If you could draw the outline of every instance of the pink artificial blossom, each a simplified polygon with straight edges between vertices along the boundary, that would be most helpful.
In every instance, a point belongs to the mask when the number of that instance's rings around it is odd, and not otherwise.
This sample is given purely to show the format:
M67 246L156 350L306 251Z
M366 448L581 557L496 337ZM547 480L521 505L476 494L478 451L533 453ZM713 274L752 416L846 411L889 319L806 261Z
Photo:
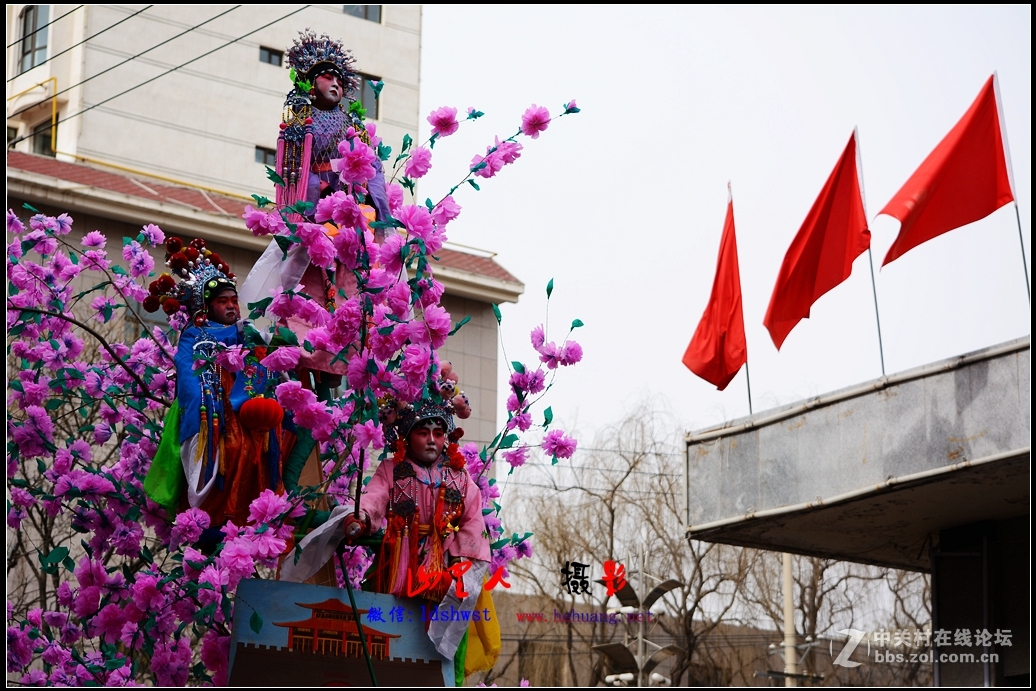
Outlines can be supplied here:
M256 499L252 501L249 507L249 521L259 524L267 524L272 523L288 511L290 503L286 497L278 495L270 489L265 489Z
M433 234L435 229L432 222L431 216L425 207L416 205L405 205L396 212L396 219L403 223L409 233L424 240L429 239Z
M173 532L173 539L179 543L193 543L200 539L202 532L210 526L210 518L206 512L198 508L191 508L177 515L175 522L175 526Z
M147 224L142 227L141 233L151 246L156 247L165 242L165 235L159 226L152 224Z
M259 363L270 370L279 371L289 371L296 368L301 356L301 348L293 346L280 346L275 349Z
M566 459L571 457L577 449L577 441L571 437L567 437L561 430L551 430L545 436L542 443L542 448L545 453L557 458Z
M550 123L550 115L546 108L532 104L525 112L522 117L521 128L522 133L531 138L537 139L540 132L545 131Z
M123 257L129 264L130 275L136 278L147 276L154 268L154 260L150 255L135 239L123 247Z
M287 234L287 228L283 219L277 211L265 211L256 209L247 204L243 216L247 227L255 236L276 235Z
M436 226L443 228L448 223L459 216L462 207L456 203L452 196L447 196L437 204L431 213L431 217Z
M231 372L239 372L244 366L244 360L249 351L242 345L231 345L216 355L216 363Z
M448 136L456 132L459 127L456 117L457 115L457 109L449 106L443 106L431 112L427 118L428 123L432 126L433 134L443 137ZM469 113L473 110L474 109L469 109Z
M370 147L356 137L346 139L339 143L338 148L341 158L331 160L332 170L339 173L341 182L349 184L364 184L375 176L375 164L377 157Z
M87 247L101 249L105 247L106 242L106 238L99 230L93 230L88 233L82 238L81 243L84 247Z
M309 254L311 262L316 266L323 268L332 268L336 257L336 250L331 240L327 236L322 225L311 223L300 223L297 227L297 234Z
M397 183L389 183L386 188L387 195L390 211L395 213L404 202L404 194L402 186Z
M359 448L364 448L369 446L373 446L377 448L383 447L385 443L382 429L380 424L372 420L367 420L362 424L354 425L352 430Z
M567 341L561 351L559 361L561 365L566 366L578 363L582 359L583 353L581 346L576 341Z
M7 215L7 231L12 234L17 235L24 232L24 225L14 211L8 208Z
M424 147L416 147L411 154L404 168L404 173L406 177L415 179L423 177L432 167L431 162L432 154L430 150Z
M403 268L403 260L401 255L401 251L407 242L406 238L399 234L395 234L386 238L379 250L379 259L382 266L387 272L397 275L401 273Z

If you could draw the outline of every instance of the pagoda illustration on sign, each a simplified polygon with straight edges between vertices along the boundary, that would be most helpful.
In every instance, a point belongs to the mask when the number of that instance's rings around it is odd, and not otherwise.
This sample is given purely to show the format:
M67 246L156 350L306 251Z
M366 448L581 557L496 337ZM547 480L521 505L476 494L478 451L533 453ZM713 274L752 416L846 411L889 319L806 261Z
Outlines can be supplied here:
M291 622L274 622L275 626L288 628L288 648L294 651L358 658L363 658L359 627L363 627L371 657L376 660L386 660L390 658L390 640L401 636L377 631L358 622L350 606L334 598L330 598L322 602L312 604L294 603L298 606L312 611L308 619ZM369 610L359 609L360 616L366 614Z
M281 686L371 686L372 682L363 654L361 631L366 641L379 686L436 686L453 685L453 665L434 650L419 618L389 622L381 619L380 612L405 607L407 602L388 595L365 592L355 593L359 602L356 610L341 599L343 591L321 586L251 579L242 583L235 612L229 685L256 687ZM372 628L367 614L374 614L374 624L382 620L384 631ZM267 624L253 625L250 620L254 613Z

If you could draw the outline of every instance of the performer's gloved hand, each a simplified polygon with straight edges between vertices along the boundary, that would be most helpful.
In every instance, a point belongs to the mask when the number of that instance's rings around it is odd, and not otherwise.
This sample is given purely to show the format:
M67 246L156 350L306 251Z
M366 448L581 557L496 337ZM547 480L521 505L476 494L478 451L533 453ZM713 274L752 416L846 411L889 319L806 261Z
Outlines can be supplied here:
M344 522L344 526L345 540L350 543L362 536L370 533L370 520L369 515L365 512L361 511L361 515L359 519L353 514L349 514Z

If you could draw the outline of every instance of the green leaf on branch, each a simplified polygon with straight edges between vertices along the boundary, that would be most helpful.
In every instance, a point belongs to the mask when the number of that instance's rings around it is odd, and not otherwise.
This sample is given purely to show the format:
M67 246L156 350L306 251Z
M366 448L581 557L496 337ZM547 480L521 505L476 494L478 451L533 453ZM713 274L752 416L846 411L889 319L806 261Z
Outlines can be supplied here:
M554 280L555 279L551 278L548 283L546 289L547 298L550 298L553 290L554 284Z
M480 117L484 116L484 112L477 110L473 110L468 113L467 119L474 120Z
M551 407L547 407L544 411L544 422L543 427L546 428L552 423L553 419L553 413Z
M283 252L282 261L287 258L287 253L293 243L286 237L278 235L277 234L274 238L278 246Z
M251 197L256 201L257 207L261 209L271 204L270 200L264 196L261 196L256 194L252 194Z
M519 440L519 436L514 434L510 434L503 437L500 444L500 449L508 449L513 447Z
M408 134L404 134L402 142L401 153L404 153L409 150L411 146L413 141L412 137Z
M430 212L434 210L434 205L431 199L430 198L426 198L425 204L427 208Z
M271 296L252 303L248 303L246 307L250 310L249 319L253 320L264 315L266 310L273 301L273 297Z
M61 562L63 567L69 572L74 572L76 565L75 561L70 557L65 557Z
M283 345L298 346L299 344L296 334L286 327L278 327L276 334L280 340L276 345ZM272 338L271 340L271 345L275 345Z
M283 187L285 186L285 180L272 168L266 165L266 170L268 179L272 181L276 185Z
M407 189L413 194L415 193L415 181L405 176L400 179L400 184Z
M474 180L470 179L466 180L476 191L480 191L480 187L479 186Z
M375 99L380 98L380 94L384 86L384 83L381 79L376 82L372 80L368 80L368 82L375 94Z
M519 361L512 361L511 365L514 370L521 374L525 374L526 370L525 366Z
M65 558L68 557L69 551L68 547L63 546L53 549L48 555L43 555L41 551L37 550L39 557L40 564L47 573L56 573L56 569L57 565L62 563Z
M438 133L434 133L430 136L429 141L429 145L430 149L434 149L435 142L436 142L438 137Z
M298 201L293 205L285 208L285 212L294 213L303 216L307 215L315 205L313 203L305 201Z
M571 325L571 330L584 326L584 323L579 319L574 319Z
M384 162L388 161L391 156L392 151L391 147L383 143L379 143L377 149L377 154L380 160Z
M23 208L35 214L36 214L40 213L39 210L34 207L28 203L23 203Z
M117 670L123 667L127 663L127 659L123 657L117 657L108 659L104 663L104 668L109 671Z
M552 458L552 465L557 465L558 463L558 459L556 455L553 455Z
M454 325L454 328L450 331L448 335L451 336L458 332L461 328L471 320L471 316L468 315Z
M502 321L502 315L500 309L496 303L491 303L494 314L499 326Z

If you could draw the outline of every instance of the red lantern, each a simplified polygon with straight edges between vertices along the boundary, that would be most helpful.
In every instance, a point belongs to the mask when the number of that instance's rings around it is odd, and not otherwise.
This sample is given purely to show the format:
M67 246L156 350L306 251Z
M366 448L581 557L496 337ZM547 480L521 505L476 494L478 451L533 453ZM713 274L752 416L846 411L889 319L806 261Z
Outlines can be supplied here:
M238 414L240 425L246 429L258 432L267 432L280 426L284 417L284 410L276 400L267 398L254 398L247 400L241 407Z

